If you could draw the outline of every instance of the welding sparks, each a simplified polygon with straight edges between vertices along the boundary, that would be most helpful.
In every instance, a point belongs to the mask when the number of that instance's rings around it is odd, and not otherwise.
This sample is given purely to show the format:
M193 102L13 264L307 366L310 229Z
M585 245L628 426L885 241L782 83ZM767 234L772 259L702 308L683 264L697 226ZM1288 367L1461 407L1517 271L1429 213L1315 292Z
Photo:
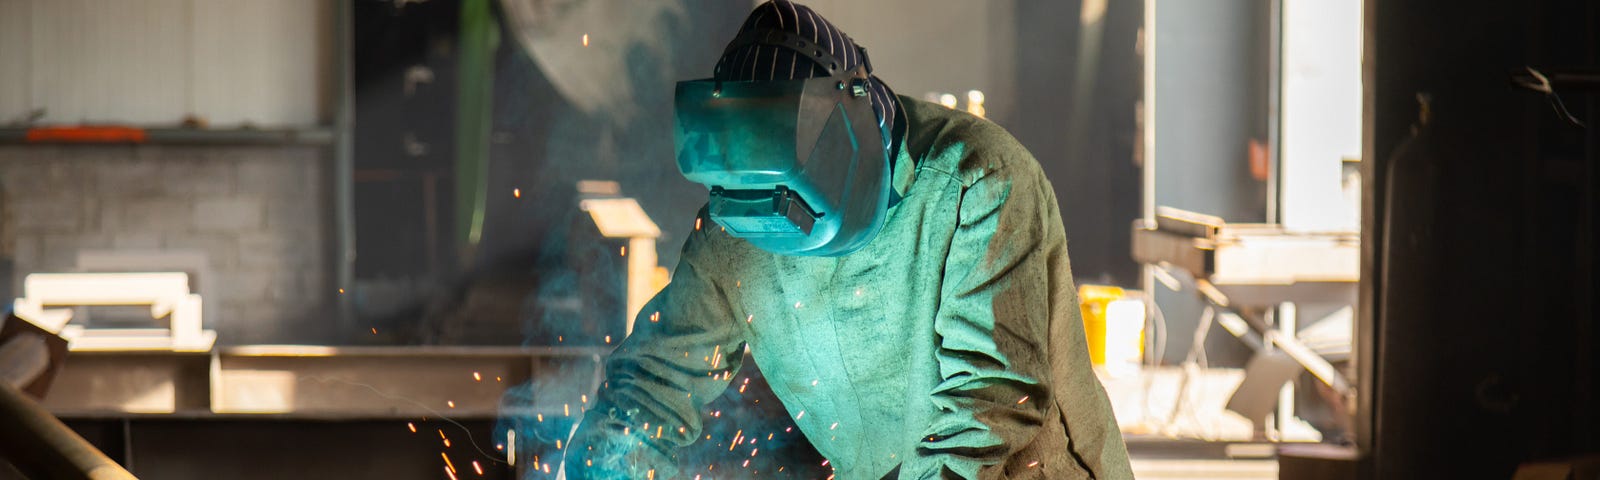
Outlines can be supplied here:
M444 470L450 480L458 480L458 479L453 471L448 468L445 468Z
M445 453L441 451L441 457L443 458L445 463L448 470L453 474L456 470L451 461Z
M621 256L625 256L626 254L626 246L621 246L623 247L619 247L619 255Z
M1022 397L1017 401L1018 405L1025 403L1030 397L1026 395Z
M474 469L476 473L480 476L484 474L481 466L477 460L473 460L472 463Z
M473 372L473 377L475 381L481 381L481 376L479 372Z
M581 39L582 46L586 47L589 46L589 35L585 33L585 34L582 35L582 41Z
M1037 466L1040 462L1036 460L1032 462L1027 465L1028 468L1033 468Z
M409 429L412 433L416 433L417 431L416 427L415 427L414 423L408 421L407 425Z
M455 408L455 404L454 404L453 400L447 400L447 406L450 408Z
M376 335L377 333L376 329L377 328L373 327L370 329L372 334Z
M516 442L515 444L516 437L514 429L507 429L507 444L506 451L507 463L511 466L515 466L516 460L516 456L515 452Z
M610 335L606 335L604 338L604 342L607 344L611 343L611 337Z
M695 225L694 229L698 231L699 230L701 229L702 223L702 219L697 217L695 221Z
M520 188L514 188L513 191L513 197L516 198L520 198L521 194L520 193Z

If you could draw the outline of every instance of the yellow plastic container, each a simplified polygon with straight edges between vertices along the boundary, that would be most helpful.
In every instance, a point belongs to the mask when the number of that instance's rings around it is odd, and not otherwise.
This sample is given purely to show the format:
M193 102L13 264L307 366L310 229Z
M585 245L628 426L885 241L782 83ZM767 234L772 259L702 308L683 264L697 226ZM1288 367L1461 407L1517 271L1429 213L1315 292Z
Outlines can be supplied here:
M1112 302L1124 298L1126 293L1122 288L1113 286L1091 285L1079 285L1079 298L1082 315L1091 362L1095 365L1106 365L1106 342L1107 306Z

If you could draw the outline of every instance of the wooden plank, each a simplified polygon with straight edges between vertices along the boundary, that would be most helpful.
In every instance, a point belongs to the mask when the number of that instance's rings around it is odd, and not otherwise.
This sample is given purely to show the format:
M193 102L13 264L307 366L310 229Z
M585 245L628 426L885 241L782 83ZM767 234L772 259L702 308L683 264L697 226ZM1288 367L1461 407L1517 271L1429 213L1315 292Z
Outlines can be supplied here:
M28 275L24 282L25 299L45 306L133 305L167 303L174 305L190 294L187 274L179 272L147 272L141 273L40 273Z

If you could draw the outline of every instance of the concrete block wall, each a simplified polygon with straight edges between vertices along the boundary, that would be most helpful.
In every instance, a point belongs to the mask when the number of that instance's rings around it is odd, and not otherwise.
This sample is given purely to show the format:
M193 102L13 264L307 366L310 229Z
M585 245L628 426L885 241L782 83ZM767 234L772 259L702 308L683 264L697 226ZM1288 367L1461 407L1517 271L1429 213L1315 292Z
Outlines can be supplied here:
M204 298L207 327L218 331L220 344L279 343L323 343L333 339L331 262L332 220L328 182L328 155L325 148L309 146L0 146L0 257L12 260L11 292L0 292L8 298L21 295L22 278L30 273L77 271L82 252L141 254L197 253L203 256L209 278L191 285Z

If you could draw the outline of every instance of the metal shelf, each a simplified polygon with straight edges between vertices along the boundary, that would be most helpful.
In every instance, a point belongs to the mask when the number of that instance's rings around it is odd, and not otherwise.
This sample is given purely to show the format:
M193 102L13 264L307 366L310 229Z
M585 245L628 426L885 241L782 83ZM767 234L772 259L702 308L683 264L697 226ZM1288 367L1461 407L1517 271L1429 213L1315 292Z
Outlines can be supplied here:
M130 144L183 145L333 145L336 131L330 127L271 129L238 128L232 129L155 128L110 127L74 138L51 134L61 132L57 127L39 128L0 128L0 145L30 144L82 145Z

